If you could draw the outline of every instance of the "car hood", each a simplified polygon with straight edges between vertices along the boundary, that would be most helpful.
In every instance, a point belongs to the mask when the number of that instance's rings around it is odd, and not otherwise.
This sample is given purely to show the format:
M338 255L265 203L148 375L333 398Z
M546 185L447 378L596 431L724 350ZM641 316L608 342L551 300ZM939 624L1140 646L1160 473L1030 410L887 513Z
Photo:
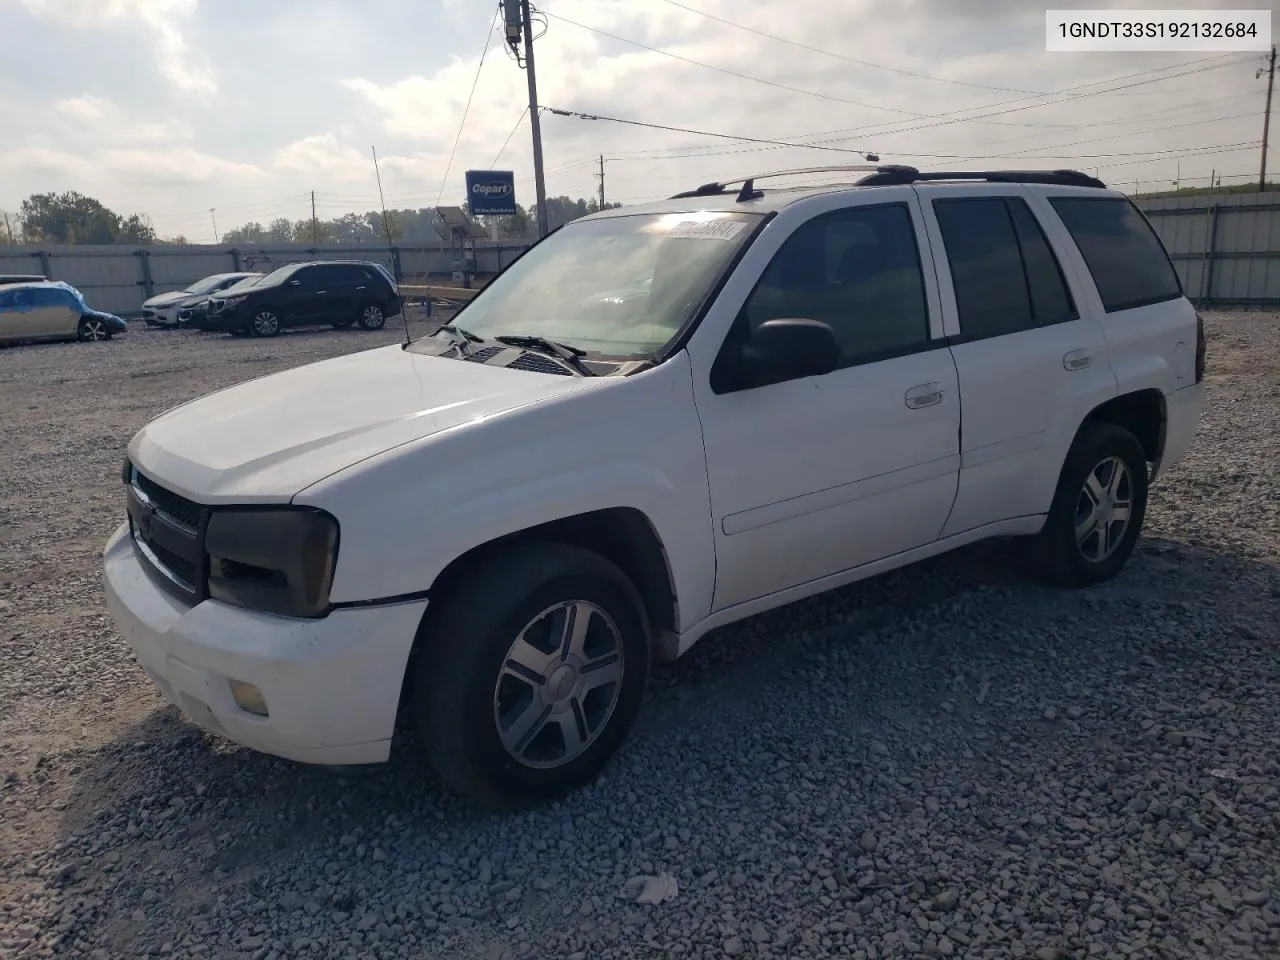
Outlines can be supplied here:
M171 305L188 298L194 295L186 291L172 291L155 296L145 301L142 306L151 308Z
M494 416L533 402L601 384L604 380L533 373L408 352L394 345L314 363L244 383L183 404L154 419L135 436L129 447L130 459L143 473L190 499L204 503L285 501L317 481L388 449Z

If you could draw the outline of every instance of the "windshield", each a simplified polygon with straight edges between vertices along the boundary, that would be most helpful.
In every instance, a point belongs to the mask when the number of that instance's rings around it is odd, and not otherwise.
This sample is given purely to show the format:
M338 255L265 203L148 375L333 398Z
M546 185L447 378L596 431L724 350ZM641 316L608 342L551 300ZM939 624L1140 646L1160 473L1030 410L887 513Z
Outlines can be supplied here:
M298 268L298 264L291 264L276 269L260 279L253 281L254 285L269 285L282 282Z
M198 295L211 292L217 288L226 279L224 275L216 275L199 281L186 288L187 293Z
M538 336L605 356L632 357L655 353L671 341L693 317L761 219L757 214L697 212L693 213L628 215L570 223L528 252L492 282L457 316L458 326L487 340L502 335Z

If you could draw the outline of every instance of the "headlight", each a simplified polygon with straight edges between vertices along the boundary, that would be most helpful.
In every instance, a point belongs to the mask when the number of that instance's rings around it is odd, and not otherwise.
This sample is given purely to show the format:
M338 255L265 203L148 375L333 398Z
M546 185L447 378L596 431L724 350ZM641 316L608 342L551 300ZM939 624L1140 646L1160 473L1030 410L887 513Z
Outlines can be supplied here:
M224 307L230 307L238 305L248 299L248 295L237 296L223 299L221 302Z
M328 513L310 508L216 509L209 518L205 544L210 559L208 587L211 598L261 612L301 618L322 617L327 611L338 546L339 525Z

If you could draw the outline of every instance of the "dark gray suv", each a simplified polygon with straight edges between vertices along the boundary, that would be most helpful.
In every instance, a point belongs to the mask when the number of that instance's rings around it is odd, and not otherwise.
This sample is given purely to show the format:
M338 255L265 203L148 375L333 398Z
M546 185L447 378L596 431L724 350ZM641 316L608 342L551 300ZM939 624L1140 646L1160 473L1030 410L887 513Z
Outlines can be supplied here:
M396 280L384 266L371 261L323 261L292 264L280 268L255 281L238 284L210 298L207 316L200 325L208 329L220 329L237 335L274 336L285 326L326 325L343 328L357 324L365 330L377 330L385 325L386 319L401 312L402 302Z

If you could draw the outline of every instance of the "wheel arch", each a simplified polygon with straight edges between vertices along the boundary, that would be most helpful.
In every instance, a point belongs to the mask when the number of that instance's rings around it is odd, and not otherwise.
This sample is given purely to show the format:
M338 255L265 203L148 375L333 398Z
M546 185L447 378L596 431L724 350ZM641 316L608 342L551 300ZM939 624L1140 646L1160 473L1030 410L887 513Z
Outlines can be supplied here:
M406 721L408 682L421 649L426 627L438 606L439 599L448 595L451 586L478 565L516 544L540 542L569 544L594 552L615 564L631 582L641 596L654 640L654 654L660 659L674 659L674 643L664 643L664 638L675 638L678 621L678 604L673 575L664 545L653 523L641 510L633 507L611 507L559 518L502 535L467 550L444 567L427 590L428 603L411 648L401 688L398 727Z
M1126 429L1135 436L1142 447L1147 460L1152 466L1152 477L1158 472L1164 452L1167 433L1167 410L1165 396L1157 388L1146 388L1115 397L1097 406L1087 416L1081 426L1090 423L1111 423Z

